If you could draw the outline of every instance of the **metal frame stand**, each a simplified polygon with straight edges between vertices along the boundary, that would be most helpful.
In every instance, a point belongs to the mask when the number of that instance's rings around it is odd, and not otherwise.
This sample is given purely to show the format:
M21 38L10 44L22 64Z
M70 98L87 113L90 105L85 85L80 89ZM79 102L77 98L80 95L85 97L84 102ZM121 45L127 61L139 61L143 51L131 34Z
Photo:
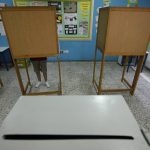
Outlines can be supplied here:
M62 93L61 78L61 72L60 65L60 61L57 55L58 68L59 80L58 90L56 91L41 92L33 93L31 91L32 86L31 85L30 78L27 65L26 59L24 59L25 63L25 67L27 78L27 83L25 87L24 86L22 80L22 79L19 68L17 62L17 61L18 60L14 59L14 64L18 80L19 84L22 94L23 95L44 95L57 94L61 95ZM27 92L28 90L29 89L29 92ZM30 86L30 90L29 87L29 85Z
M0 78L0 83L1 87L3 87L3 83L1 79Z
M142 67L144 59L144 56L140 56L136 71L134 77L132 84L132 85L125 79L125 75L126 65L128 61L128 57L126 55L125 62L123 68L122 76L121 81L122 82L126 84L128 88L120 89L103 89L102 87L103 75L104 67L105 59L105 55L103 52L102 55L101 65L99 79L99 83L98 85L95 79L95 75L96 69L95 71L96 63L96 58L98 49L96 47L95 52L94 64L93 75L93 83L95 88L98 95L101 94L103 93L101 92L118 92L129 91L131 95L134 95L135 90L139 77Z

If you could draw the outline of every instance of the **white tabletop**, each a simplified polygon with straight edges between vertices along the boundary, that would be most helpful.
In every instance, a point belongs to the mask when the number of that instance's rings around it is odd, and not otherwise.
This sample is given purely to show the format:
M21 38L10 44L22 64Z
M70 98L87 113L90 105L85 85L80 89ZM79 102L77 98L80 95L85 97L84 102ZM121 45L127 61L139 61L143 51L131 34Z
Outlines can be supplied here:
M0 47L0 52L2 52L9 48L10 47Z
M18 101L3 123L0 133L1 133L1 137L5 134L70 134L107 135L122 135L133 136L135 140L64 140L28 141L15 141L17 140L10 141L5 140L1 138L0 143L3 147L3 150L20 150L18 149L46 150L50 149L55 150L76 150L84 150L91 149L97 150L99 149L104 150L104 149L108 150L112 149L125 150L123 149L147 150L148 147L142 135L135 119L134 118L122 96L34 96L22 96Z

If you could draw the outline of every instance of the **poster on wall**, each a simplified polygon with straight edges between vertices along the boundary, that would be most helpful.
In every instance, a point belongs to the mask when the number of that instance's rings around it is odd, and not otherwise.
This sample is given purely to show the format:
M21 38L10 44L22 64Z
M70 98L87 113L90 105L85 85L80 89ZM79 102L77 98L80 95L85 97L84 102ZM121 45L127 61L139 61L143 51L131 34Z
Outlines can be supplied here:
M3 24L2 20L1 22L0 20L0 36L5 36L6 35L5 30Z
M109 7L111 2L111 0L103 0L103 7Z
M138 6L138 0L128 0L128 2L127 7L131 7L129 6L133 7Z
M87 35L88 33L88 22L86 21L81 21L79 24L79 34L83 35Z
M77 2L64 2L64 13L77 13Z
M59 35L63 34L63 30L62 19L62 15L60 14L58 14L56 15L57 19L57 29L58 35Z
M64 2L64 21L65 31L65 35L77 35L77 26L78 28L77 21L77 2Z
M6 35L5 31L2 20L1 15L0 16L0 36L5 36ZM6 3L0 3L0 10L2 10L2 8L6 6Z
M79 13L81 13L80 17L79 26L79 34L82 35L87 35L88 33L88 29L89 31L88 26L89 22L88 18L90 10L90 2L81 2L80 4L80 8L81 12Z
M138 2L138 0L128 0L128 4L129 3L137 4Z
M62 15L60 14L56 14L57 20L57 24L62 24Z
M77 13L65 13L64 16L65 31L65 34L68 35L72 35L77 34Z
M48 6L55 6L56 8L57 13L62 13L62 3L57 1L48 1Z
M0 7L5 7L6 5L6 3L0 3Z
M62 2L58 1L48 1L48 6L52 6L56 7L56 14L57 28L57 32L59 36L62 35L63 35L63 30L62 17Z
M6 4L6 3L0 3L0 10L7 5ZM0 16L0 22L1 20L1 14Z
M28 4L29 2L29 6L48 6L47 2L45 1L29 1Z
M16 6L25 6L23 7L27 6L30 6L30 3L27 1L16 1L14 2Z
M36 0L14 0L16 6L52 6L56 7L56 13L57 29L58 35L60 39L65 39L69 40L76 39L82 39L84 40L91 39L92 34L90 33L92 32L91 28L92 22L91 24L92 18L92 4L93 0L78 0L74 1L64 0L46 0L40 1Z

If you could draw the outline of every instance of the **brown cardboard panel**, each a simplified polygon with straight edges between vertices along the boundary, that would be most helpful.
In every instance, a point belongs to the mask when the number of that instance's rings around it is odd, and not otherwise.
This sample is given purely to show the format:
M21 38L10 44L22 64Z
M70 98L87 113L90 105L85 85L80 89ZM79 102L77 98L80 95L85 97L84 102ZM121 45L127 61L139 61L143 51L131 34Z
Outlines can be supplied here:
M134 55L145 55L147 48L148 43L150 39L150 9L140 8L118 8L114 7L116 8L110 8L110 12L109 9L104 8L105 10L102 14L100 10L100 19L102 19L98 22L104 21L109 23L105 24L103 22L103 24L98 30L98 35L99 33L101 34L96 37L101 38L97 40L99 43L97 48L102 48L103 53L107 55L125 55L129 56ZM109 13L109 17L105 16ZM106 36L103 41L102 38ZM99 42L101 40L104 42ZM106 32L106 28L107 26L107 30ZM104 35L102 33L106 33ZM105 20L108 19L108 21Z
M56 15L55 8L53 7L15 7L11 8L7 8L2 10L2 17L4 24L4 25L9 42L10 47L14 58L22 58L41 57L45 57L54 55L58 54L58 43L57 32L56 19Z
M106 9L100 9L99 14L100 12L98 23L98 25L97 34L98 32L97 37L97 47L104 50L105 48L106 37L107 31L108 22L109 14L109 8L104 8Z

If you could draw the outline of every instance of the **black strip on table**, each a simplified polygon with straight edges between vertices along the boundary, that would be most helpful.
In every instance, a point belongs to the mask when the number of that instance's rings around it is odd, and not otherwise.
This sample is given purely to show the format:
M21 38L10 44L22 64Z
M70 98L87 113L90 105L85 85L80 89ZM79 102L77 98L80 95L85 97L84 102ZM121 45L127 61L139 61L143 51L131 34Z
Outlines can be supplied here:
M39 134L5 134L7 135L3 135L3 138L7 140L86 140L90 139L88 140L94 139L92 140L97 139L110 139L115 140L113 139L120 140L133 140L135 139L131 136L126 136L122 135L124 136L118 135L55 135Z

